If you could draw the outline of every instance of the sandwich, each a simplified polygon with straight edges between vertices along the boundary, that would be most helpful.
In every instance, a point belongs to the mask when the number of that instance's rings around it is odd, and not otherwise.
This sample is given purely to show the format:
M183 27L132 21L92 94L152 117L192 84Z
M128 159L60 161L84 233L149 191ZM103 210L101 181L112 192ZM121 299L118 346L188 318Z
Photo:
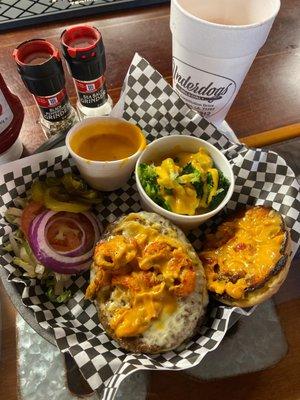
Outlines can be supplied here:
M208 234L204 243L203 250L200 255L206 274L208 290L216 299L225 304L233 306L244 307L254 306L266 300L276 293L286 278L291 262L291 244L288 230L281 215L273 209L261 206L256 206L240 212L226 221L219 225L215 233Z
M132 352L157 353L168 351L176 348L195 334L203 319L208 301L205 276L201 262L197 254L181 230L164 218L154 213L138 212L122 217L108 227L100 242L96 245L90 275L90 283L86 291L86 298L94 300L97 308L100 322L108 334L123 348Z

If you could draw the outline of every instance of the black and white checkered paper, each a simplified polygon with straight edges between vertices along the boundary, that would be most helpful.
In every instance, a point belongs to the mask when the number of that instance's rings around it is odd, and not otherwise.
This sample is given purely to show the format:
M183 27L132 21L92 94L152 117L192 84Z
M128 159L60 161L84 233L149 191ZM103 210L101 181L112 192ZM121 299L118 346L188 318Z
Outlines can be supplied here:
M294 254L299 244L300 236L299 207L299 187L294 174L283 159L274 152L248 148L230 141L213 126L186 105L160 75L145 59L135 55L124 84L122 96L117 108L123 117L139 125L143 130L149 141L165 135L177 134L194 135L208 141L221 150L231 162L236 179L234 193L226 209L233 210L241 205L252 204L271 206L282 214L291 233ZM220 343L225 335L232 312L237 311L243 313L239 309L213 304L209 308L207 320L199 335L186 344L183 349L153 356L142 354L131 354L120 349L117 343L110 339L100 326L94 304L84 299L85 289L88 283L89 273L74 277L70 287L75 296L67 303L59 306L49 302L44 293L44 289L37 280L23 277L20 269L12 264L12 257L9 253L0 255L0 263L8 271L8 278L18 291L25 305L33 310L37 320L43 328L52 332L61 351L70 353L90 386L95 390L102 389L106 400L113 400L122 379L139 369L168 369L173 370L184 369L197 365L209 351L214 350ZM6 241L8 232L14 228L6 223L3 216L7 207L14 205L14 200L19 196L25 195L26 190L30 188L32 181L40 176L59 176L75 168L64 147L16 161L1 167L0 180L0 236L2 242ZM123 188L109 194L104 194L102 203L95 211L104 225L127 213L141 210L134 180L132 177ZM196 249L200 248L201 237L205 231L222 218L222 214L213 221L190 233L189 237Z

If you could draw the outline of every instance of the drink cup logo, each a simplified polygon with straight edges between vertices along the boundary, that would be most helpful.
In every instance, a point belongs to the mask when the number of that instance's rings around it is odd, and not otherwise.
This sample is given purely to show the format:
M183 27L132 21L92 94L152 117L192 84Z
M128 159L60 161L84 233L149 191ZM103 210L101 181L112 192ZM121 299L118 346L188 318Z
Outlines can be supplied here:
M187 104L192 108L200 112L201 115L209 117L214 115L221 111L230 101L236 93L237 86L234 80L202 70L183 62L173 56L173 76L174 88Z

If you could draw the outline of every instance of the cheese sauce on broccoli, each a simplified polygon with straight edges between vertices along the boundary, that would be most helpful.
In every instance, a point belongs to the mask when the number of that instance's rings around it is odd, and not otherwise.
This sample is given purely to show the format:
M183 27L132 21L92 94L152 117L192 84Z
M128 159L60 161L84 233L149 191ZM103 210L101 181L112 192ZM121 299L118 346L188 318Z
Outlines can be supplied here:
M228 180L221 171L217 169L209 153L204 148L200 147L198 153L189 153L183 152L178 154L174 157L169 157L165 159L159 164L140 164L138 173L141 183L145 191L150 198L161 207L178 214L189 215L201 214L214 209L221 203L225 196L230 185Z

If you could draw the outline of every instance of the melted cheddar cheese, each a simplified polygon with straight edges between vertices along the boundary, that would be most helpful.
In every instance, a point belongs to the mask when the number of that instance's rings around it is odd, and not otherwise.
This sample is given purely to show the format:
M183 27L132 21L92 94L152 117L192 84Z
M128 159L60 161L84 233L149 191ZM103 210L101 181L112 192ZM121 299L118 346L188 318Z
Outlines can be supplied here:
M176 300L166 289L163 283L151 291L147 291L147 290L136 293L132 298L131 307L128 309L124 307L118 308L110 321L110 327L114 330L117 337L127 337L136 336L143 333L162 312L169 314L173 313L176 309Z
M172 194L163 193L162 196L167 202L170 206L172 211L176 213L190 215L194 215L199 204L196 191L193 187L186 186L180 185L176 179L180 172L180 168L174 162L172 158L168 158L162 161L161 165L156 167L156 170L158 177L157 181L159 185L168 189Z
M281 252L282 246L285 240L285 234L282 228L282 221L279 214L271 210L261 207L254 207L245 212L241 218L237 218L231 221L225 222L219 226L216 233L207 236L207 241L204 248L200 255L205 271L208 283L208 289L213 292L220 295L227 295L234 299L241 299L245 297L248 289L254 289L258 287L268 279L274 268L282 256Z
M157 182L159 189L159 196L163 199L166 208L170 209L174 213L186 215L194 215L207 209L215 196L216 196L219 184L219 171L214 167L214 163L212 158L204 148L199 148L198 153L186 153L182 152L177 154L174 158L169 157L161 161L160 165L153 165L157 178ZM208 183L209 175L211 178L212 182Z
M213 161L211 157L205 149L201 147L197 153L187 153L183 152L176 155L179 161L179 165L182 167L189 163L190 163L201 172L205 172L209 169L213 167Z
M157 230L153 228L144 226L137 221L133 219L129 218L126 218L126 219L121 226L116 229L114 233L122 235L125 237L131 238L132 236L137 243L140 247L144 246L149 242L153 240L157 237Z
M126 265L132 261L136 257L137 253L137 248L135 242L126 240L123 236L116 236L109 241L105 246L96 246L94 254L94 260L97 265L101 265L105 269L110 269L114 270Z
M194 265L187 252L186 244L174 237L162 234L154 227L148 227L133 218L125 218L122 223L114 231L114 235L105 242L101 242L95 247L94 262L96 273L87 290L86 297L94 298L103 287L110 288L113 298L109 307L111 317L108 323L117 337L133 337L144 333L162 315L172 314L177 309L177 299L186 297L195 290L196 276Z

